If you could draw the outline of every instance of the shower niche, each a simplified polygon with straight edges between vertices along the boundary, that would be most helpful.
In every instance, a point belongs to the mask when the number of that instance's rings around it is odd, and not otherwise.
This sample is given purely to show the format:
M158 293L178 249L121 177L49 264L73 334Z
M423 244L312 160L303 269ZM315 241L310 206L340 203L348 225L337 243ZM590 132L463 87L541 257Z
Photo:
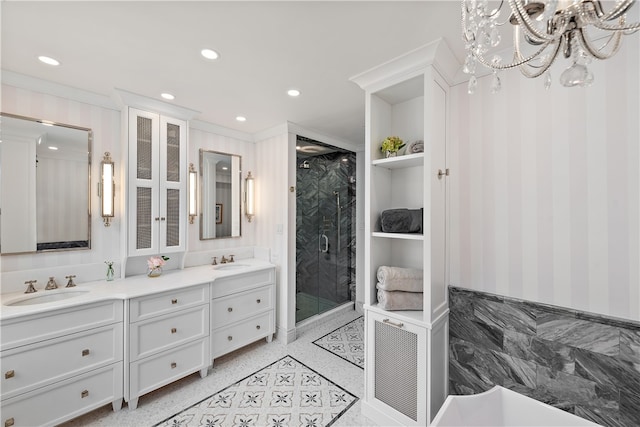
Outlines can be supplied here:
M354 153L318 142L298 135L297 142L296 194L296 323L339 306L356 298L351 294L350 285L355 282L355 216L356 212L355 195L356 157Z

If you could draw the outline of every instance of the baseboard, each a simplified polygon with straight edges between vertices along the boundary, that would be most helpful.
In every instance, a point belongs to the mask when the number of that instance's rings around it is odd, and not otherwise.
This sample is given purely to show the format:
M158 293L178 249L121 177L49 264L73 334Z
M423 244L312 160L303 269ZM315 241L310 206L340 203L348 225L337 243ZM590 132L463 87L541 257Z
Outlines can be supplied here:
M404 424L393 418L388 415L377 408L373 406L368 402L362 399L361 406L361 411L364 416L375 423L376 425L383 426L404 426Z
M354 302L347 302L347 303L326 312L311 317L300 322L296 326L296 330L299 334L316 326L320 323L325 319L345 312L354 310Z
M276 340L283 343L288 345L296 340L296 329L294 328L291 330L287 330L283 328L277 327L276 330Z

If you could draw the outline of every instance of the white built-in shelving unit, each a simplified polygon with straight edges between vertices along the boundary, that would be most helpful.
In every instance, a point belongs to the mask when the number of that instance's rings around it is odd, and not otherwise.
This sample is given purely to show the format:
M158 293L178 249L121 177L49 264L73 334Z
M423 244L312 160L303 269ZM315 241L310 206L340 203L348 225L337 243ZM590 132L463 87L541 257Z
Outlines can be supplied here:
M365 394L362 406L364 415L382 425L428 425L442 404L447 394L448 372L447 352L448 338L447 267L447 191L448 171L447 161L448 85L446 77L455 74L458 64L443 40L437 40L352 78L366 92L365 205L365 241L364 304L366 328L365 349ZM424 275L423 311L387 311L377 305L376 272L381 265L423 269ZM423 209L423 234L386 233L381 231L379 221L381 211L395 208ZM394 134L407 142L424 140L424 152L385 158L380 149L381 141Z

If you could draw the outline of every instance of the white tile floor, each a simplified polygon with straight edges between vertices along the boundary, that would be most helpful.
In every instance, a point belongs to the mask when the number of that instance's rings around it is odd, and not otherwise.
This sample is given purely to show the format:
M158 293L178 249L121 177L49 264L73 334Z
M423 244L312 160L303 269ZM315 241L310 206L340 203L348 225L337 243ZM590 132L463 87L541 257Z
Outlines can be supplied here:
M204 380L196 373L160 389L140 397L137 410L129 410L125 404L120 412L113 412L110 404L64 424L66 427L79 426L107 426L111 427L140 426L151 426L194 404L288 354L347 390L359 398L358 402L336 421L335 426L372 426L372 422L361 415L361 402L364 386L363 370L356 366L316 346L311 342L360 316L358 312L351 310L323 320L317 325L298 333L298 339L287 346L276 340L268 344L263 340L215 360L213 368Z

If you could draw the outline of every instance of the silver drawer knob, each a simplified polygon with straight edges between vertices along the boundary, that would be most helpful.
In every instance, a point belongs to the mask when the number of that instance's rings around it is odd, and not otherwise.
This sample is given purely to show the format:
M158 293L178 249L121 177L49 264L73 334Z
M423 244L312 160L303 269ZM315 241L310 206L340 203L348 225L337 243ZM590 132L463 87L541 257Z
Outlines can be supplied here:
M83 398L88 397L89 393L89 391L87 390L83 390L81 393L81 398Z
M10 427L14 425L15 423L15 421L13 417L8 419L4 422L5 427Z
M228 336L228 341L232 341L233 337L232 336Z
M81 351L83 352L81 353L83 357L88 355L90 354L90 350L89 349L85 349Z
M259 325L257 325L256 328L258 330L260 330L261 326Z
M256 303L257 302L259 305L261 303L261 299L257 299Z
M228 309L228 312L232 312L233 310L232 306L231 308L230 306Z
M173 334L177 332L177 328L171 328L171 333Z
M14 370L10 370L5 373L5 379L9 379L14 377L15 375L15 374Z
M171 304L177 304L177 299L172 299L171 302Z
M177 367L177 363L176 362L172 362L171 364L171 368L173 369Z

